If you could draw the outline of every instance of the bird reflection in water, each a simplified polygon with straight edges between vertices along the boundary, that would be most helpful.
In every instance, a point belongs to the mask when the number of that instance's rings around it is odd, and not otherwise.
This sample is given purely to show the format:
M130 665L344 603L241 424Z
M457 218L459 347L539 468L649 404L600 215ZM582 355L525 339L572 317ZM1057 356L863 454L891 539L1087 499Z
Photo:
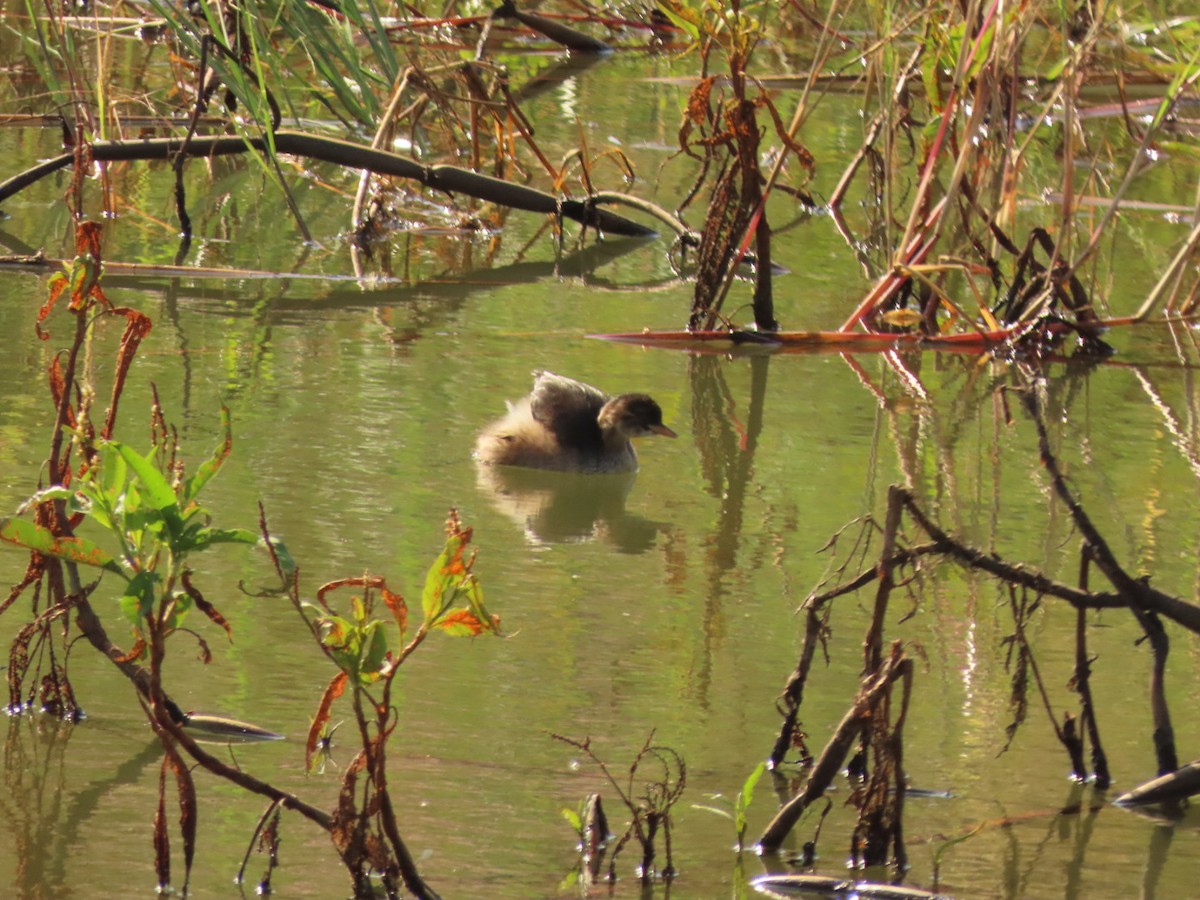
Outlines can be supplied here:
M640 554L654 547L658 533L668 530L666 525L626 511L626 499L637 477L636 472L590 475L481 464L477 466L479 487L490 495L497 509L516 523L531 544L542 545L603 540L623 553Z

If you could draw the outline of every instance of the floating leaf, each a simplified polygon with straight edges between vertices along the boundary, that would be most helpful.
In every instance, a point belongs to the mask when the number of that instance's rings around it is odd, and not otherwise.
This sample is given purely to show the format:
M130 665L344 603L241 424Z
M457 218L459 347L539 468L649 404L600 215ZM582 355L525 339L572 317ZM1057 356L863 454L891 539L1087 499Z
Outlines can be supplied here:
M918 311L909 309L897 309L883 313L880 317L883 322L894 327L913 327L919 324L923 321L924 317L922 313Z
M243 743L285 740L285 736L268 730L256 725L228 717L189 713L184 726L186 730L197 735L200 740L215 739L222 743L234 742Z

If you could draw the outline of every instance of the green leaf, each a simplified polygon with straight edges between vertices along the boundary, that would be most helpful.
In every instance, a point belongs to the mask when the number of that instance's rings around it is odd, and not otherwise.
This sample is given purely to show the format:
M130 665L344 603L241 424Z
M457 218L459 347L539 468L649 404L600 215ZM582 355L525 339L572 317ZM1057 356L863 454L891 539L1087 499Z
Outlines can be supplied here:
M69 488L61 486L54 486L37 491L18 508L18 513L24 513L32 509L42 502L59 499L73 500L76 492Z
M461 588L466 597L468 606L472 613L487 625L487 630L491 630L494 624L492 618L487 611L483 601L483 592L482 583L472 574L465 578Z
M445 593L455 587L466 571L462 558L463 551L466 542L461 534L454 534L449 537L442 551L428 570L422 595L422 603L423 613L427 621L439 616L448 606L451 601L445 599Z
M321 630L321 643L332 650L342 650L348 646L354 629L350 622L338 616L330 615L323 615L318 621L318 625Z
M735 799L734 807L735 813L735 824L738 836L738 844L740 849L748 823L747 812L752 802L755 787L766 770L765 762L760 762L747 778L741 790Z
M123 596L119 599L119 604L122 614L133 626L139 627L143 619L147 618L153 614L156 596L155 589L159 581L157 574L149 571L143 571L136 574L130 581Z
M203 527L186 533L188 538L188 545L182 549L191 550L201 550L215 544L234 543L249 545L257 545L260 539L257 533L244 529L228 529Z
M206 484L215 476L232 452L232 436L231 417L228 407L221 405L221 418L224 435L223 439L213 451L209 459L200 465L192 477L186 480L183 495L183 501L185 505L192 503Z
M137 626L141 621L141 598L137 596L127 594L120 597L118 603L122 616L132 625Z
M1039 74L1043 78L1047 80L1054 81L1059 80L1071 59L1071 56L1063 56Z
M570 824L576 832L582 832L582 820L580 816L576 811L569 808L562 808L561 814Z
M156 536L162 533L165 523L163 515L156 510L141 508L136 493L131 490L127 497L135 502L130 504L122 520L122 529L139 543L143 532L147 532Z
M160 514L162 520L165 524L174 550L174 543L182 536L183 526L180 510L175 493L166 477L148 458L144 457L128 446L119 442L108 442L116 451L134 473L141 488L136 495L148 502L149 506ZM127 500L132 500L135 495L132 484L126 494ZM146 519L144 527L150 528L152 520Z
M143 488L143 493L150 506L166 515L172 508L178 518L178 504L176 496L167 479L151 461L123 443L113 441L106 444L113 448L133 471Z
M327 649L336 665L353 678L358 679L360 674L362 639L362 630L354 627L351 622L338 616L328 615L318 618L318 624L321 634L321 642Z
M1194 160L1200 160L1200 148L1190 144L1178 141L1162 140L1157 142L1160 148L1168 153L1175 155L1184 155L1189 156Z
M176 629L181 627L183 621L188 613L194 606L194 601L187 593L179 592L174 595L170 614L167 619L166 625L168 629Z
M361 662L360 673L360 678L369 675L374 679L378 677L384 665L389 648L386 631L383 623L379 621L373 621L366 627L363 643L367 649Z
M700 41L703 24L703 20L696 10L687 7L680 3L671 2L669 3L660 3L657 8L666 15L673 25L681 29L695 42Z
M736 806L738 810L743 811L749 808L752 802L755 788L758 782L766 770L766 763L760 762L747 778L737 798Z
M121 568L113 558L97 545L87 539L75 537L57 537L48 529L25 520L3 517L0 521L0 540L53 557L122 574Z
M296 572L298 567L285 544L281 539L274 537L270 538L271 547L285 578L291 576Z
M128 467L124 459L116 449L107 445L102 445L100 449L99 484L99 489L107 499L109 507L116 507L125 491Z

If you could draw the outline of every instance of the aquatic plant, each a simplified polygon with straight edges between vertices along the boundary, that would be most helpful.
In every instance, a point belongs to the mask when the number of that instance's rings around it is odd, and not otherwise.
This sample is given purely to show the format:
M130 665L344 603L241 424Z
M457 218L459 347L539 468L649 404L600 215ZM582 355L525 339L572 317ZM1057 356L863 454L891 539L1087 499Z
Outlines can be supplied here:
M0 517L0 540L30 553L25 575L0 603L0 612L12 613L20 598L30 598L30 617L10 646L6 671L10 714L49 714L75 722L84 712L67 663L77 633L129 678L164 752L153 838L160 890L172 885L167 785L174 783L183 848L182 891L187 891L200 823L193 764L270 802L251 840L271 849L278 840L280 809L294 810L328 832L352 880L355 896L373 896L376 876L393 896L403 889L422 899L438 896L422 878L400 834L388 782L387 745L399 719L391 692L399 669L433 632L456 636L498 633L499 620L486 611L470 545L472 531L450 512L445 547L429 569L421 595L421 623L410 633L407 603L378 575L335 580L317 591L315 605L301 601L298 569L282 543L269 533L264 512L257 530L215 528L199 496L233 451L230 415L223 411L223 435L208 458L188 474L176 429L169 426L154 392L148 453L116 438L119 403L138 347L151 330L148 316L113 305L102 289L100 228L86 220L77 226L79 254L67 270L50 279L50 296L38 316L39 335L47 336L56 311L75 326L72 344L51 365L47 380L57 413L45 468L50 485L35 492L14 517ZM189 622L196 609L233 640L231 623L202 591L202 553L229 543L265 547L286 595L337 672L326 686L306 742L306 767L314 770L318 751L333 738L329 724L335 702L347 691L360 747L342 775L342 788L334 811L325 811L212 754L197 741L204 739L259 739L279 737L249 724L183 712L164 686L164 668L178 637L191 637L206 663L214 658L208 642ZM127 326L115 350L112 394L99 427L93 419L96 380L91 365L100 351L99 322L123 318ZM97 598L113 597L133 643L127 651L111 635ZM339 613L331 598L347 589L357 591ZM79 536L86 522L101 538ZM387 619L376 615L377 599L387 608Z
M668 746L655 744L652 731L630 765L627 780L619 782L606 763L597 755L589 738L578 739L556 734L551 736L582 753L597 766L625 809L629 817L625 830L610 851L607 879L615 882L617 860L625 846L632 840L642 851L637 870L643 885L659 879L670 881L676 874L671 845L672 813L686 786L686 764L677 752ZM597 843L584 840L580 843L584 861L585 882L599 872L604 857ZM656 864L660 833L663 841L665 860L660 868ZM582 837L588 817L576 814L577 828ZM599 808L598 802L585 803L595 813ZM642 772L644 766L654 767L648 776Z

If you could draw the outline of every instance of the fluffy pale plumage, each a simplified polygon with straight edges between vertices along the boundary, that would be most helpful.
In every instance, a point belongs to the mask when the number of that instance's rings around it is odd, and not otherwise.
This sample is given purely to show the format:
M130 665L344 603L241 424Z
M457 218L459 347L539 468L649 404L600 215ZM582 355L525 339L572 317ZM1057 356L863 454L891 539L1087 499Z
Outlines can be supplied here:
M529 396L509 405L508 414L485 428L477 441L476 456L482 463L585 473L629 472L637 469L637 456L630 442L632 438L652 435L677 436L662 421L662 411L656 402L645 394L627 394L611 397L589 385L548 372L534 371L534 386Z

